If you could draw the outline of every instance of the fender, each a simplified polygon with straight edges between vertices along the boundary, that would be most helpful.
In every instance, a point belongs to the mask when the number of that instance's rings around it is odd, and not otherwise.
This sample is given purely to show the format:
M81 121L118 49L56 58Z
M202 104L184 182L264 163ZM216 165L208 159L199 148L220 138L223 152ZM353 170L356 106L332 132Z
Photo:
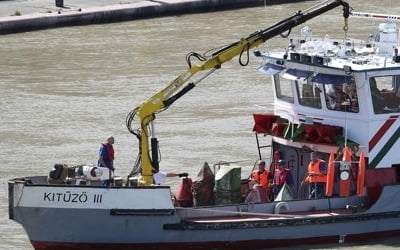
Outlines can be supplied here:
M275 214L279 214L282 212L280 211L287 212L288 212L290 208L289 207L288 203L286 202L281 201L283 202L279 202L275 205L274 212Z

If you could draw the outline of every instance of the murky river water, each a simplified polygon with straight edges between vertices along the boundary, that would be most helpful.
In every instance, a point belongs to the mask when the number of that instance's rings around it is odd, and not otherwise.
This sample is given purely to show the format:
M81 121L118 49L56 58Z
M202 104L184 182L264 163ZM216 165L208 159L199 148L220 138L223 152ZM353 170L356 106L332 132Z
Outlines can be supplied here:
M185 54L191 51L203 52L235 41L255 31L265 28L299 10L308 8L313 2L281 5L205 14L170 17L113 24L57 29L4 36L0 37L0 157L1 161L0 174L2 186L0 190L0 249L32 249L21 226L8 219L7 179L19 176L46 175L54 163L80 164L96 162L99 144L109 135L116 137L116 175L125 176L129 174L137 154L137 140L125 128L125 118L129 111L145 100L185 70ZM251 54L249 67L241 67L236 59L228 63L168 109L156 117L156 130L161 150L161 168L165 171L187 172L194 177L204 162L214 163L220 160L253 162L257 157L255 138L252 132L252 113L271 110L271 87L265 83L270 81L255 70L261 62ZM315 34L337 33L339 37L343 37L341 7L309 22ZM397 15L400 11L397 1L354 0L349 2L358 11L389 12ZM399 240L390 240L354 245L337 245L323 246L319 248L348 248L355 249L384 248L389 249L399 247ZM349 35L361 38L362 26L365 20L351 19ZM273 39L259 49L265 50L285 47L286 41ZM176 186L178 180L169 180L169 184Z

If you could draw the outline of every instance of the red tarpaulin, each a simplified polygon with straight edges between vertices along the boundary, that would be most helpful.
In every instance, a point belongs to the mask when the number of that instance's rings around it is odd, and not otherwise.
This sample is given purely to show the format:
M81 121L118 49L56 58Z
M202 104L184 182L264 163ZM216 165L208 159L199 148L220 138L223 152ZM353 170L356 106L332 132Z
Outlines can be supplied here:
M271 133L271 135L278 137L283 137L285 129L288 125L288 123L273 123Z
M254 121L255 123L253 129L254 132L259 133L271 133L273 123L274 123L279 116L270 114L253 114Z
M335 139L337 135L341 135L342 133L342 127L336 126L318 124L308 125L310 124L306 124L304 125L305 137L304 135L305 140L310 142L317 143L329 143L331 144L335 142Z

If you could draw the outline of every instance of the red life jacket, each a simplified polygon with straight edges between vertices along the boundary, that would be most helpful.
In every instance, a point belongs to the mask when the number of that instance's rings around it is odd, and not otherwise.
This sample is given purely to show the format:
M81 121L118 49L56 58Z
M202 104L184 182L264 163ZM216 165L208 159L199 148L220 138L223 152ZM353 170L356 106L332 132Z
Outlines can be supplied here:
M289 169L285 168L282 171L278 170L276 170L275 175L275 185L279 186L284 184L287 180L288 172L289 174Z
M106 142L107 143L102 143L102 145L106 148L108 156L108 157L109 158L104 160L113 161L114 159L114 150L112 145Z

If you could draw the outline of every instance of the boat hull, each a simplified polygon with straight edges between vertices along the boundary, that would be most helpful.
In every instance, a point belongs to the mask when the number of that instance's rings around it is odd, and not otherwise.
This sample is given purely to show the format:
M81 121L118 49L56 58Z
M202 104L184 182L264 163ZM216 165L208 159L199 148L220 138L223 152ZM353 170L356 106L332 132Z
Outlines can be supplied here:
M368 239L372 239L396 236L400 235L400 230L392 230L394 231L377 232L363 233L365 234L349 235L343 237L335 235L335 236L316 237L310 238L298 239L260 240L252 240L233 242L195 242L187 243L177 242L155 243L140 243L120 244L98 243L75 243L75 244L59 242L40 242L30 241L36 250L47 250L51 249L66 250L74 249L87 250L97 249L101 250L126 249L166 249L164 250L185 249L261 249L281 247L292 247L304 245L311 245L329 243L359 242Z
M372 236L390 236L399 234L400 212L397 205L388 205L387 199L400 198L400 185L386 187L379 201L367 211L338 214L330 211L350 205L359 208L366 202L363 198L357 197L294 201L284 202L292 211L296 211L296 215L280 214L273 214L278 203L250 204L196 208L174 208L169 187L115 188L57 185L34 185L21 181L9 181L10 218L22 224L31 242L35 249L116 249L129 249L144 248L148 249L229 248L261 248L320 243L335 243L367 239ZM327 210L325 214L313 214L312 210ZM226 211L235 216L225 216Z

